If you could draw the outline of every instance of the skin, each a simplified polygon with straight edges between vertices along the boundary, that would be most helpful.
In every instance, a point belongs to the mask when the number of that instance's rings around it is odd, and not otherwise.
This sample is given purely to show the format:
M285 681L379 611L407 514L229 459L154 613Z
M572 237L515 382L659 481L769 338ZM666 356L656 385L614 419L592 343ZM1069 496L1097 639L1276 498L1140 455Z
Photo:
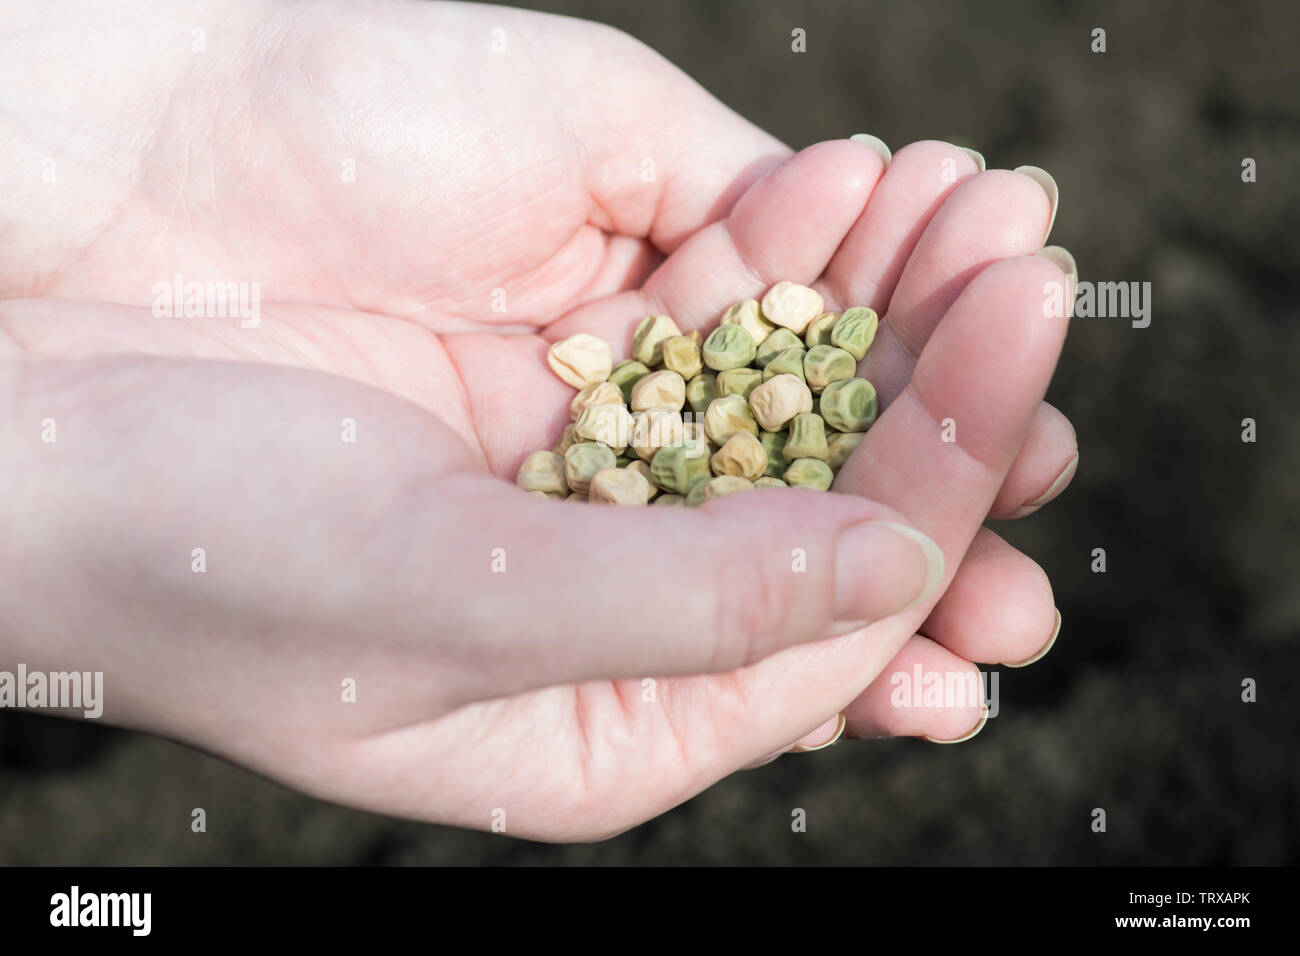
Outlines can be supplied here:
M7 451L0 502L0 651L32 669L105 671L105 720L181 739L315 795L389 813L486 829L551 840L600 839L664 811L737 769L828 738L844 710L852 736L962 737L979 719L978 707L892 708L889 675L916 665L947 672L1033 657L1054 631L1052 594L1041 568L981 526L984 519L1031 512L1077 453L1068 421L1042 403L1067 322L1042 313L1043 285L1065 277L1039 256L1053 209L1037 183L1008 171L979 172L969 154L943 142L915 143L886 162L866 145L841 139L792 152L728 110L650 50L608 27L500 8L417 3L279 4L224 4L11 6L0 39L0 119L9 146L0 157L0 439ZM549 343L580 330L611 340L625 356L638 318L664 311L689 330L783 278L814 285L832 310L867 303L885 317L863 368L888 406L836 479L837 496L776 489L723 497L697 511L600 508L536 501L508 484L523 457L559 436L572 394L543 360ZM261 283L261 321L153 316L154 284L174 276ZM920 554L872 537L849 563L834 557L850 530L874 519L911 525L939 544L946 569L937 591L904 611L925 573ZM831 574L791 574L793 541ZM958 420L958 442L939 441L939 421ZM340 441L342 419L356 421L356 443ZM45 419L57 423L57 443L39 441Z

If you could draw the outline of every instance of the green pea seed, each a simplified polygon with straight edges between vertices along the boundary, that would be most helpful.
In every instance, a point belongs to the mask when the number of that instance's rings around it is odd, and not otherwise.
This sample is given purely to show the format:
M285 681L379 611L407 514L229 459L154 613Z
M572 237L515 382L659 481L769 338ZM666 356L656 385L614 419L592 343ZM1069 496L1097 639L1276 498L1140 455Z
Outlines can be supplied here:
M665 339L662 344L663 363L666 369L676 372L688 380L702 371L701 346L697 339L680 335Z
M621 362L614 366L607 380L617 385L622 391L625 403L630 405L633 386L641 378L651 373L647 365L634 359L630 359Z
M747 366L755 359L756 345L753 338L743 327L733 324L719 327L713 331L705 341L702 350L703 361L710 368L716 371L722 371Z
M843 465L852 452L866 435L861 432L852 433L834 432L827 437L828 453L827 462L833 471L838 471Z
M644 318L634 334L633 345L633 356L639 361L648 366L661 365L663 360L662 345L667 338L681 335L681 331L671 317L664 315L651 315Z
M781 352L790 348L802 348L803 342L794 332L786 328L778 328L766 338L756 351L752 362L761 370Z
M787 431L774 432L765 430L759 432L758 438L766 454L767 463L764 472L764 477L778 477L784 472L786 465L783 455L784 447L788 439Z
M701 372L689 380L686 385L686 400L692 411L697 415L703 415L713 400L718 397L717 376L711 372Z
M824 389L821 395L820 414L827 424L841 432L865 432L875 420L877 413L877 397L875 389L868 380L860 378L851 378L833 382Z
M737 368L718 373L717 378L717 396L722 396L736 394L748 399L750 392L763 381L763 374L760 370L751 368Z
M696 507L703 503L705 490L711 478L707 477L703 477L696 480L690 487L687 492L685 499L685 504L690 507Z
M763 381L766 381L777 375L784 374L792 374L801 381L805 381L805 371L804 362L805 350L801 347L792 347L782 351L772 358L764 368L762 373Z
M803 458L826 460L828 456L828 448L824 422L819 415L809 413L794 416L789 426L789 436L782 450L782 456L787 463Z
M827 345L818 345L809 350L804 359L805 380L815 395L822 392L826 386L835 381L855 377L857 362L851 353L838 347Z
M687 494L692 484L699 480L711 477L709 462L708 446L706 442L696 440L663 447L656 452L651 463L651 474L654 482L662 490L678 494Z
M878 325L878 317L873 309L861 307L854 307L845 311L835 325L831 335L831 344L848 351L858 362L864 357L874 338Z
M813 348L819 345L831 345L831 334L834 326L839 318L839 314L832 312L824 312L813 320L805 331L805 343L809 349Z
M784 473L783 478L788 485L793 486L810 488L823 491L828 490L833 479L833 473L829 466L822 460L811 458L800 458L793 461Z
M589 493L591 480L598 471L617 467L617 455L608 447L600 442L576 442L564 453L566 482L571 491L584 495Z
M702 495L703 500L707 501L740 491L753 490L754 486L752 482L743 477L723 475L711 479L705 483Z

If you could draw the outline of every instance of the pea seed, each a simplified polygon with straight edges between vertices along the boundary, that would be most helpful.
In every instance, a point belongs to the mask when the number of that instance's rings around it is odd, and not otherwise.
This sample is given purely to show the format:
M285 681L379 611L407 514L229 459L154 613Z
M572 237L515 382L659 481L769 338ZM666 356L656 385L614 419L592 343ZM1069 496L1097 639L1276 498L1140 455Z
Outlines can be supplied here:
M663 361L665 368L680 375L684 380L688 380L701 372L702 368L701 347L697 333L693 333L695 337L679 335L664 339L662 345Z
M516 482L519 487L531 492L562 495L568 492L568 486L565 480L563 456L552 452L537 451L530 454L521 465L517 473Z
M784 374L773 377L754 389L749 400L750 407L759 425L766 431L781 431L797 414L812 411L812 395L806 384L800 379L791 374Z
M802 334L813 319L823 312L823 299L818 293L811 289L793 282L784 281L776 283L764 296L761 303L762 313L770 322L788 329L797 334Z
M762 443L752 433L741 431L729 438L711 458L711 466L715 475L736 476L751 480L761 477L768 466L767 454Z
M810 350L819 345L829 345L832 330L839 318L839 314L832 312L824 312L813 320L805 331L805 343Z
M821 393L831 382L854 377L856 373L857 362L851 353L838 347L827 345L817 345L810 349L804 357L805 380L815 395Z
M863 432L833 432L827 437L828 449L827 463L834 471L838 471L865 436Z
M718 445L722 445L735 434L742 431L755 435L759 431L749 404L740 394L717 397L710 405L704 418L704 428L708 439Z
M720 321L721 326L736 324L740 326L750 333L756 345L760 345L777 328L762 317L759 302L753 299L747 299L729 306L724 312Z
M772 476L764 476L757 479L753 483L755 488L778 487L787 487L787 483L780 478Z
M861 361L872 343L878 327L878 318L874 310L862 307L854 307L845 311L836 324L831 335L832 344L849 352L857 361Z
M610 404L590 405L582 411L576 423L575 435L583 440L601 442L617 453L622 453L629 443L632 429L632 419L626 408L620 403L616 405Z
M553 453L563 455L572 444L578 440L576 436L576 425L572 422L565 426L561 439L552 449Z
M788 433L784 431L764 431L759 432L759 440L763 447L766 455L766 466L764 472L764 477L778 477L783 474L787 466L783 454L784 447L788 439Z
M851 378L833 382L823 390L820 403L821 415L828 425L841 432L865 432L877 416L877 396L874 388L867 379Z
M710 477L707 443L698 441L689 441L681 444L663 447L656 452L651 462L652 479L662 490L678 494L687 494L692 484L698 480Z
M608 381L618 386L622 392L625 403L631 405L632 388L639 379L650 373L650 369L645 364L632 359L623 361L614 366L609 375Z
M635 411L644 411L653 407L668 406L680 411L685 402L685 381L676 371L665 370L652 373L640 379L633 388L631 408Z
M626 469L605 469L598 472L592 477L589 496L590 502L628 506L645 506L649 502L651 494L651 483L637 471Z
M611 371L612 361L612 350L608 344L590 334L579 333L550 345L547 354L547 361L554 373L569 385L580 388L606 380Z
M763 379L763 373L757 369L747 368L738 368L717 373L717 393L719 397L727 395L737 394L747 399L752 391Z
M703 500L707 501L740 491L753 490L754 486L752 482L742 477L724 475L713 478L704 484L702 495Z
M829 466L822 460L810 458L800 458L793 461L784 473L784 481L791 486L805 487L823 491L828 490L833 479L833 474Z
M565 453L565 477L568 487L574 492L584 495L589 495L591 478L599 471L616 467L617 460L613 451L607 446L598 442L578 442L570 447Z
M652 500L660 494L660 490L654 482L650 466L648 462L644 460L637 459L625 466L626 470L635 471L645 479L650 489L650 494L649 499Z
M797 335L788 329L777 329L757 348L753 362L758 368L763 369L779 354L789 348L802 348L803 342Z
M621 389L615 384L606 381L583 387L570 403L570 412L571 418L575 423L583 410L588 406L602 404L625 404Z
M662 345L664 340L682 333L672 318L666 315L650 315L643 319L634 334L633 343L633 355L636 360L650 367L661 365L663 360Z
M687 382L685 396L688 403L695 414L702 415L706 412L709 405L718 395L715 373L710 372L702 372Z
M769 362L763 370L762 377L765 382L777 375L786 374L793 375L801 381L805 380L804 358L805 350L801 347L793 347L781 351Z
M790 423L788 439L782 451L783 459L788 462L803 458L826 460L828 456L828 446L824 422L819 415L809 413L805 413L796 416Z
M650 462L660 448L670 445L683 443L685 437L682 416L677 410L667 406L662 406L649 409L636 415L633 426L630 443L631 450L641 461Z
M716 371L722 371L747 366L755 359L756 345L751 335L743 328L738 325L726 325L715 329L705 341L702 350L703 361L710 368Z

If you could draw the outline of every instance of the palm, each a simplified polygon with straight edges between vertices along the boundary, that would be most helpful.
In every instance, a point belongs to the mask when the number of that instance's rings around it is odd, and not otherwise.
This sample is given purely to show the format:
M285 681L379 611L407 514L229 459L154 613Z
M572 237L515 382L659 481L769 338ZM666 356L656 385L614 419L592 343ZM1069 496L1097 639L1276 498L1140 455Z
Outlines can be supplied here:
M6 306L2 323L34 358L129 353L298 366L371 385L414 404L439 421L434 428L410 428L409 442L448 469L485 469L507 478L525 453L552 445L566 416L569 394L542 361L548 340L583 327L621 343L637 317L665 306L687 327L700 327L734 296L697 280L731 273L753 295L753 268L820 285L833 308L864 302L883 308L897 288L919 313L942 313L958 292L954 277L928 259L910 267L903 236L853 251L845 240L871 191L866 154L832 150L805 158L805 171L756 188L733 210L737 196L787 153L776 141L730 117L718 156L700 155L723 110L650 54L600 27L485 8L441 11L432 6L390 7L383 18L316 16L292 51L251 59L235 86L273 77L263 104L231 114L221 94L188 92L183 111L161 118L162 141L186 148L178 171L174 150L149 150L100 186L119 208L69 268L50 264L35 276L8 277L7 287L39 286L50 296L127 304L70 308L42 302ZM648 708L642 681L597 681L523 693L447 711L402 697L387 702L361 748L336 740L297 783L308 789L397 812L484 827L496 806L512 811L531 835L610 832L660 811L714 780L737 749L735 729L774 696L790 711L816 713L826 683L800 676L808 666L838 669L841 685L869 685L909 634L886 622L870 647L841 638L728 674L658 681ZM180 272L187 279L260 282L263 306L257 329L207 317L159 322L148 315L152 284ZM508 42L524 33L573 53L566 67L488 51L491 31L504 21ZM640 127L658 122L694 135L676 151L645 144ZM280 746L264 741L207 744L257 766ZM592 105L586 77L617 63L623 85ZM915 215L929 218L951 184L918 186ZM1043 215L1030 199L1003 212L1009 234ZM991 241L987 258L1031 250L1039 239ZM659 94L627 125L627 97L646 88ZM430 71L428 48L409 41L414 30L452 62ZM440 40L430 16L452 19L460 41ZM190 137L195 115L218 117L205 135ZM656 160L657 179L648 187L641 176L647 156ZM806 215L813 221L790 230L771 227ZM757 738L779 735L776 713Z

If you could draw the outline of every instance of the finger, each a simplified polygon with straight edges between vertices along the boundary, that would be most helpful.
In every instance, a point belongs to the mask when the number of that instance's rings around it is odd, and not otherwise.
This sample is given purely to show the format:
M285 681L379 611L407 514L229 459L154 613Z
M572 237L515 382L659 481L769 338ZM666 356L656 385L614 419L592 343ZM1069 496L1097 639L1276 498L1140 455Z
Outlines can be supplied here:
M820 288L834 306L868 305L885 315L875 344L860 367L887 405L903 388L935 323L962 285L959 273L971 271L967 263L993 261L1004 256L1032 253L1046 202L1048 220L1055 214L1056 192L1031 175L974 176L983 166L967 151L943 142L921 142L901 149L873 194L869 206L838 251ZM1074 433L1065 417L1045 406L1038 416L994 506L993 517L1023 516L1045 503L1069 482L1065 470L1073 451ZM907 280L896 304L890 304L905 265ZM944 214L932 231L927 228L942 205Z
M925 228L958 184L979 173L979 166L969 152L947 143L925 140L905 146L894 157L865 210L846 237L828 267L819 288L838 306L868 306L885 315L895 287Z
M800 491L754 491L708 502L701 510L598 507L536 499L485 476L460 475L440 481L427 502L393 530L392 552L438 586L408 591L415 584L408 572L392 585L424 627L437 630L436 654L472 664L465 676L466 700L588 679L725 672L743 667L785 648L890 617L930 593L943 571L934 543L912 533L894 511L857 498ZM370 572L382 580L386 569Z
M1043 316L1041 289L1046 282L1064 280L1059 267L1034 256L997 262L980 273L965 289L927 345L910 384L870 430L837 478L837 488L887 503L908 517L943 548L946 566L955 569L982 522L1029 427L1059 355L1067 321L1063 315ZM871 684L917 630L931 608L923 600L918 607L843 636L786 650L726 678L700 677L671 682L664 692L665 726L689 739L703 766L692 767L700 779L751 763L811 731L849 705ZM956 433L944 431L943 419L955 417ZM698 700L710 700L704 722ZM734 727L747 727L746 735L734 735Z
M989 517L995 519L1020 518L1032 513L1055 498L1068 486L1076 471L1079 459L1076 433L1068 418L1053 406L1043 401L1039 406L1025 442L1017 456L993 504Z
M650 313L670 314L684 331L713 324L722 310L738 300L759 296L774 283L785 279L811 284L822 272L865 207L885 168L880 155L864 144L844 140L824 142L807 148L767 174L738 202L726 220L709 226L690 238L653 274L640 292L616 296L578 309L546 330L551 340L584 330L605 339L626 355L637 320Z
M1054 638L1059 622L1050 582L1040 566L993 532L983 527L976 535L955 576L920 629L931 639L969 662L1014 664L1035 658Z
M956 742L973 736L983 726L985 693L979 670L971 662L919 633L910 639L880 675L845 711L848 736L856 738L905 737L926 737L938 742Z
M786 753L810 753L826 749L838 742L842 738L847 726L847 717L841 713L825 721L817 728L786 747L766 755L741 768L743 770L752 770L770 763Z
M982 522L1024 440L1059 356L1066 326L1065 315L1044 316L1042 289L1046 283L1064 281L1060 268L1035 256L1001 261L984 269L965 289L928 342L908 385L877 421L837 476L836 487L887 503L907 515L940 544L953 571Z
M905 388L917 359L941 319L970 281L992 262L1033 253L1041 246L1041 235L1052 210L1044 189L1029 177L1001 170L991 170L968 179L958 185L928 224L907 261L872 346L860 370L875 385L883 403L887 404Z

